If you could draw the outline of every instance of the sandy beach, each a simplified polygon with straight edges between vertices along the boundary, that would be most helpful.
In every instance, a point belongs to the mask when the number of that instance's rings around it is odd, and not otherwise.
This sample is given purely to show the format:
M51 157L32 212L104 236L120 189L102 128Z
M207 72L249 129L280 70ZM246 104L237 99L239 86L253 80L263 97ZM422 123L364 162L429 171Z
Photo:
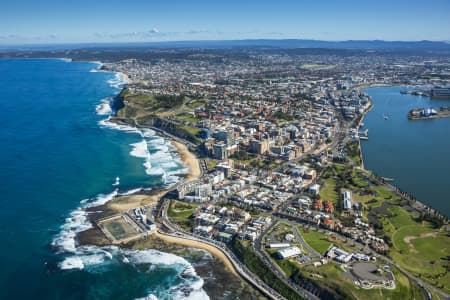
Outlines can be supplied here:
M170 236L162 234L159 232L155 232L154 237L158 238L168 243L173 243L192 248L202 249L210 253L215 257L223 262L228 270L236 276L238 275L230 260L226 256L223 252L216 248L208 244L203 243L187 239Z
M115 198L110 202L106 204L107 208L115 211L118 213L124 213L128 211L137 207L149 205L155 205L160 197L164 195L168 191L164 190L159 190L151 195L135 194L124 196L120 196Z
M115 72L117 73L124 78L127 83L127 84L131 83L131 81L128 75L122 72Z
M177 150L180 155L182 162L187 165L189 169L189 172L187 176L184 181L185 182L189 182L194 180L198 178L201 174L199 162L195 155L188 150L187 146L179 142L172 140L172 143Z
M148 205L155 205L159 199L167 193L168 189L164 189L155 191L152 195L148 195L136 194L116 197L115 199L110 202L106 204L107 208L117 212L118 213L124 213L128 211L137 207ZM189 170L184 182L192 181L198 178L201 174L198 160L193 153L191 153L185 145L181 143L176 141L172 141L172 143L176 148L183 162L188 168Z

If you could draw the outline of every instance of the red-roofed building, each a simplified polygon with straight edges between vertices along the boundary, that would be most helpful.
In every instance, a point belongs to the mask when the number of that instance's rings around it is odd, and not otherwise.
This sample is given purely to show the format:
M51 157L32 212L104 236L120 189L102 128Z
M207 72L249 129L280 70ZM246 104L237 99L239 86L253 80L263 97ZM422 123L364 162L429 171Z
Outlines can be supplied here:
M314 201L312 207L312 209L316 210L320 210L318 211L322 210L323 206L322 201L319 199L315 200Z
M334 206L332 202L330 201L324 201L324 212L328 213L332 213L334 210Z

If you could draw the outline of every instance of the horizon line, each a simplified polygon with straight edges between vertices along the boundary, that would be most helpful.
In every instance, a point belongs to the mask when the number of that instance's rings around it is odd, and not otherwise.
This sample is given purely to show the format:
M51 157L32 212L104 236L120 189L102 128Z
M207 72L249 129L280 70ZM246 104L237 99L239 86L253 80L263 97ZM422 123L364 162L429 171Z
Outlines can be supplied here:
M228 42L251 41L300 41L323 42L337 43L352 42L375 42L398 43L409 43L426 42L450 44L450 40L431 40L426 39L410 40L402 40L394 39L396 40L380 39L347 39L331 40L308 38L242 38L240 39L202 39L194 40L196 39L177 40L143 41L96 41L90 42L86 41L80 42L68 42L54 43L50 42L38 43L0 44L0 48L29 47L71 46L94 45L116 45L139 44L153 44L176 43L190 43L213 42Z

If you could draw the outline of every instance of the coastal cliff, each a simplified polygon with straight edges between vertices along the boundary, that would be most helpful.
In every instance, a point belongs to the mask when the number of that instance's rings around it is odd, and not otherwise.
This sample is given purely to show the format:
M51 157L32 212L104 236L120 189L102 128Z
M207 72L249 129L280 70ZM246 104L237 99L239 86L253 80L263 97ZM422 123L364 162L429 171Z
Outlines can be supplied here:
M135 126L150 127L159 129L174 136L188 141L196 145L201 143L200 134L202 130L185 122L181 121L174 117L179 114L183 114L186 104L190 100L184 96L164 95L151 94L135 92L126 87L114 98L112 109L114 113L113 121L122 124L126 124Z

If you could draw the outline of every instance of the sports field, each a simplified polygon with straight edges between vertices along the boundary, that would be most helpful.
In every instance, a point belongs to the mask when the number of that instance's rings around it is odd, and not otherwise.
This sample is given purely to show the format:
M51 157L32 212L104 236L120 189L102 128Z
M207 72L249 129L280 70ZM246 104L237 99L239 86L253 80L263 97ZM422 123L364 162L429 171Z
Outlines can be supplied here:
M118 217L109 219L102 222L100 226L106 231L114 237L114 239L118 241L132 237L140 233L138 230L129 223L130 221L125 219L122 215Z

